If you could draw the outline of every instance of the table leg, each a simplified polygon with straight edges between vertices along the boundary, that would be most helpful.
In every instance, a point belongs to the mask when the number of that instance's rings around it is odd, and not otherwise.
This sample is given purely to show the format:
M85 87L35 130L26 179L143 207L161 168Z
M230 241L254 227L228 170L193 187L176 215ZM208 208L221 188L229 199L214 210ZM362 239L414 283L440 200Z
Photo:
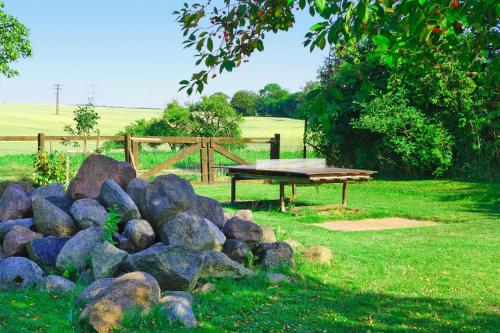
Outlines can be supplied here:
M296 199L297 191L297 185L295 184L290 185L292 186L292 199L294 200Z
M342 204L343 208L346 208L347 204L347 195L348 185L348 181L344 181L343 183L342 194Z
M280 183L280 208L281 212L285 212L286 211L285 202L285 185L284 183Z
M236 202L236 177L233 176L231 179L231 204L235 204Z

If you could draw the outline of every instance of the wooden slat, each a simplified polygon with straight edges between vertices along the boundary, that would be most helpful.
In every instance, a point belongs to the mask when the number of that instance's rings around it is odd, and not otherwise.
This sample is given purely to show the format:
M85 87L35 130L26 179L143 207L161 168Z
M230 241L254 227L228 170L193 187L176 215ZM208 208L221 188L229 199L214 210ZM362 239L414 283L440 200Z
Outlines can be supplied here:
M32 141L37 142L38 140L38 136L0 136L0 141L14 142L19 141Z
M141 143L183 143L187 144L192 143L200 143L203 139L199 137L160 137L146 136L144 137L132 137L131 139L134 141Z
M213 149L231 160L239 164L246 165L250 163L245 160L243 159L231 152L227 150L221 146L217 145L218 144L213 144Z
M84 140L86 136L72 136L59 135L55 136L45 136L46 141L47 140L64 141L77 141ZM100 141L124 141L124 136L89 136L88 135L87 140L95 141L99 140ZM0 141L2 141L1 138L0 136Z
M181 160L187 156L196 152L200 150L202 145L199 143L195 145L194 145L175 156L163 162L159 165L152 169L140 175L140 179L141 178L145 179L155 175L161 171L167 168L178 161Z
M216 138L212 138L216 143L223 144L243 144L247 143L264 144L268 144L272 142L273 138L239 138L219 137L214 137Z

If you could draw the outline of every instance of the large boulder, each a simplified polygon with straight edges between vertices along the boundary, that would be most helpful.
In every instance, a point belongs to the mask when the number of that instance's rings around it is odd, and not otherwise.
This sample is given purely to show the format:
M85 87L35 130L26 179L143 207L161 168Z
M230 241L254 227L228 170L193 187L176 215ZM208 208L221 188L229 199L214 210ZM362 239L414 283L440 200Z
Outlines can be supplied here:
M153 229L149 223L146 220L136 219L127 222L124 229L123 236L130 240L133 245L134 250L138 252L143 250L149 247L154 244L155 240L155 233Z
M126 190L127 193L130 197L136 204L138 206L139 206L140 200L143 194L145 189L148 185L149 184L146 180L139 178L133 178L129 183Z
M197 321L194 315L192 308L192 296L186 292L178 291L167 291L161 294L162 296L159 303L163 305L163 309L166 311L168 319L173 322L178 321L185 327L191 328L197 326Z
M222 207L218 201L211 198L206 197L197 195L197 204L196 209L200 215L207 219L217 226L221 230L225 222L224 217L224 213Z
M203 266L201 272L200 278L208 278L215 277L220 278L224 277L239 278L246 276L254 275L255 273L241 264L231 259L225 254L221 252L213 251L205 251L197 253L203 262Z
M91 254L92 262L92 271L96 280L102 278L112 277L119 269L122 263L128 254L128 253L124 251L117 248L109 242L105 241L96 245L93 250Z
M236 216L234 216L226 222L222 230L228 239L237 239L246 243L253 249L254 248L261 244L263 237L263 232L260 226L254 223Z
M27 248L29 258L45 269L50 269L55 268L56 264L56 259L59 253L64 245L71 237L62 237L48 236L40 239L36 239L27 244L26 248Z
M20 226L24 227L28 229L33 229L34 227L34 220L31 218L27 218L23 219L19 219L11 220L3 222L0 222L0 242L2 242L6 234L15 226Z
M105 204L106 206L115 210L120 214L120 219L123 221L128 221L134 219L139 219L141 216L138 209L136 205L133 201L124 190L120 187L116 181L112 179L108 179L102 184L99 196L99 200Z
M56 236L61 237L74 235L78 230L72 218L61 209L57 207L41 196L35 196L33 199L33 212L36 230L41 233L47 236Z
M134 248L132 242L127 238L115 231L112 235L112 239L115 243L117 248L118 248L129 253L134 251Z
M76 300L76 305L82 307L86 306L90 303L104 290L112 284L115 279L113 278L103 278L94 281L80 293Z
M157 282L151 275L141 272L132 272L121 276L117 278L106 288L99 293L91 303L87 305L80 315L79 320L83 323L89 324L96 332L109 332L116 328L120 327L123 314L127 311L134 309L141 309L143 313L147 313L152 305L158 304L160 299L160 288Z
M30 230L22 226L16 225L5 235L3 242L3 252L5 256L25 256L27 253L26 249L26 245L32 241L43 237L43 235Z
M72 292L76 287L75 283L71 281L60 276L54 275L50 275L44 278L43 278L40 284L41 289L48 292L53 293L63 293Z
M242 263L243 263L248 256L251 251L250 247L244 242L234 239L228 239L225 243L223 248L223 252L231 259L237 262Z
M269 269L281 266L294 266L293 249L287 243L283 242L277 242L275 243L267 243L263 244L258 248L257 253L258 262L266 269Z
M70 210L73 204L73 201L68 198L64 196L51 196L44 198L48 201L65 212L65 213L70 214Z
M23 191L26 192L31 192L33 191L33 187L30 181L0 181L0 197L3 196L3 195L7 188L11 186L12 185L16 185L20 186Z
M62 271L72 266L75 270L82 271L86 269L88 265L88 258L90 258L91 253L95 246L102 241L102 228L96 227L92 227L87 229L86 229L79 232L64 244L56 259L56 267Z
M223 233L211 222L197 213L195 210L189 210L177 216L163 225L161 231L161 240L166 244L174 246L181 246L194 251L209 250L222 250L222 247L226 239Z
M27 194L23 190L21 186L17 185L10 185L5 191L0 199L0 222L5 221L19 219L28 216L31 210L31 201Z
M103 155L94 154L87 157L79 169L77 174L70 183L68 188L66 194L70 199L74 200L86 198L91 198L96 199L99 195L100 189L103 182L111 178L111 179L115 180L122 189L126 189L130 180L136 178L136 170L128 163L118 161Z
M132 255L129 255L126 260L126 265L129 270L137 270L144 271L152 275L158 282L163 290L191 290L195 287L203 267L203 259L199 254L192 252L180 247L157 245Z
M46 185L41 186L33 190L32 195L32 197L37 196L41 196L45 198L50 197L61 197L65 196L65 192L63 184L62 184L58 182L54 182Z
M23 288L32 287L38 285L43 277L43 271L35 262L23 257L9 257L0 262L0 289Z
M76 223L80 229L85 229L91 227L102 227L104 223L108 216L108 212L106 210L97 200L91 199L81 199L74 202L70 210L70 213L74 219Z
M139 208L143 216L153 227L159 235L163 224L171 220L177 215L185 211L192 209L196 207L197 197L190 183L173 174L158 176L145 188L140 200Z

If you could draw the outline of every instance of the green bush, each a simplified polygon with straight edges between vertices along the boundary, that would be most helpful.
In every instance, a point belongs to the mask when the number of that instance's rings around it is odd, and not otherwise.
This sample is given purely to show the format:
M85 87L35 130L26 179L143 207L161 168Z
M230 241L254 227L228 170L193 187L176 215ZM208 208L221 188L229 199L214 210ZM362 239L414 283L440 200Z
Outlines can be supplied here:
M40 186L55 182L66 183L67 163L67 158L65 154L55 152L50 154L44 153L39 153L34 156L33 165L32 182L36 185Z

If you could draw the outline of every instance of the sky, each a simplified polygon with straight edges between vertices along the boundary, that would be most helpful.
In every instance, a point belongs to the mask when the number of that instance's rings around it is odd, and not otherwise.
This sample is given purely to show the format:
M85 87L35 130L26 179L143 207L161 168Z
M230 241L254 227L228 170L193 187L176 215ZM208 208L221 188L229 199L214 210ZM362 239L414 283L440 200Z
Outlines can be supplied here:
M184 4L183 0L10 0L4 0L6 12L16 17L30 29L33 57L19 61L12 66L21 73L17 77L9 79L0 76L0 103L43 104L54 103L55 97L53 87L55 83L62 83L61 104L73 104L84 103L92 94L97 105L105 105L135 107L161 107L173 100L188 102L199 98L199 96L188 98L185 92L178 92L178 81L190 78L191 74L198 70L194 65L194 51L183 49L181 31L172 12ZM327 51L315 51L311 53L301 44L309 27L314 23L314 19L304 12L299 15L292 31L266 35L264 52L254 55L250 61L234 71L210 81L205 94L221 91L229 95L240 89L259 90L267 83L274 82L291 91L299 90L307 82L316 78L317 70Z

